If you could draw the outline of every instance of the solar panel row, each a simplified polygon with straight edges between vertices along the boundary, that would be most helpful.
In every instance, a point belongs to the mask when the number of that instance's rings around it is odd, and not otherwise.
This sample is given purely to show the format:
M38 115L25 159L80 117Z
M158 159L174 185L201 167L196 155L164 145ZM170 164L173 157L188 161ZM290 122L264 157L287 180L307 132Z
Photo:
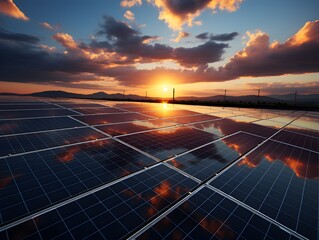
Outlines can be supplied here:
M318 166L319 148L318 113L212 107L167 105L144 103L94 102L84 100L58 101L49 99L45 102L3 98L0 102L0 239L66 239L91 238L112 239L129 238L148 239L155 238L176 239L180 238L221 239L316 239L318 235L318 188L319 170Z

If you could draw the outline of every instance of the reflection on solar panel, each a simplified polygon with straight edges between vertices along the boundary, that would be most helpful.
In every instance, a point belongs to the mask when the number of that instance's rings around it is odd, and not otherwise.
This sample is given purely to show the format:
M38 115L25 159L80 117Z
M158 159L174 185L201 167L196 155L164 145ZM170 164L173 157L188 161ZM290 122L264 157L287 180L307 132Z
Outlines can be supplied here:
M235 203L207 188L204 188L192 196L185 202L162 219L137 238L138 239L220 239L297 239L275 225Z
M107 114L91 115L77 116L76 119L90 125L95 125L111 123L126 122L138 120L145 120L152 119L152 117L147 116L136 113L117 113L115 114Z
M40 117L57 116L77 115L79 114L75 112L65 109L51 109L49 110L19 110L1 111L0 117L0 121L2 118L3 120L8 119L28 118Z
M205 146L184 155L182 155L169 161L170 164L180 169L201 180L207 179L226 166L251 149L257 144L261 142L263 139L258 137L249 135L244 133L239 133L229 137Z
M34 98L11 97L0 97L0 239L126 239L277 239L318 239L319 173L319 143L318 112L308 112L173 105L167 104L111 102L103 101L45 99L41 101Z
M82 124L68 117L56 117L52 118L40 118L32 119L10 120L0 120L0 133L4 135L24 133L50 130L54 130L66 128L72 128L84 126L84 124Z
M190 127L174 127L170 128L166 128L145 133L136 134L122 137L119 137L119 139L127 143L152 155L162 160L166 159L175 155L200 146L204 144L208 143L217 138L215 135L204 132L194 129Z
M236 165L232 167L212 181L211 185L247 204L277 221L311 239L317 239L318 215L318 202L319 186L318 181L319 173L318 162L319 154L298 148L285 145L269 141L258 150L251 153Z

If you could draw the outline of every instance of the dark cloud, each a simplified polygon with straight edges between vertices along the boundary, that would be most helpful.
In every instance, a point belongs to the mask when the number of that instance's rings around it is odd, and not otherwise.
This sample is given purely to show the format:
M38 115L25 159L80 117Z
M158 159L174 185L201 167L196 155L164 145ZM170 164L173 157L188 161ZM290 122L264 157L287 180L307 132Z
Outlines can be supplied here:
M215 35L214 34L210 34L207 32L200 34L196 36L197 39L206 40L219 41L230 41L234 39L235 37L239 35L239 33L235 32L223 34L219 34Z
M41 40L38 38L30 35L18 33L14 33L7 31L4 29L0 28L0 40L7 40L12 41L23 42L33 44L39 43L38 42Z
M166 0L166 5L169 10L173 13L177 15L185 15L194 13L206 7L211 0Z
M176 30L182 31L182 26L186 24L191 27L193 24L197 24L199 23L193 20L200 15L202 11L206 9L210 9L216 11L216 9L231 11L236 11L239 7L242 1L243 0L147 0L147 2L151 3L159 9L159 19L165 21L171 29Z
M123 22L117 21L112 17L108 16L104 16L104 21L101 25L102 28L98 33L102 35L105 34L109 40L131 38L139 34L139 32L133 29Z
M186 66L196 66L203 65L221 60L222 54L224 53L224 49L228 47L228 44L218 43L211 41L209 41L201 45L191 48L187 48L179 47L181 48L176 48L174 52L174 59L178 61L181 65Z
M174 60L184 66L191 67L214 62L221 60L221 56L225 48L229 46L226 44L219 44L212 41L209 41L204 44L191 48L177 48L175 49L167 45L156 43L151 45L149 41L157 37L152 36L142 35L138 31L133 29L123 22L117 21L112 17L104 17L105 22L101 25L103 29L99 31L99 35L105 35L109 41L98 42L96 41L92 42L91 46L98 47L104 47L110 51L123 54L133 60L140 59L142 58L144 61L161 60L167 60L169 59ZM185 33L185 38L190 34Z

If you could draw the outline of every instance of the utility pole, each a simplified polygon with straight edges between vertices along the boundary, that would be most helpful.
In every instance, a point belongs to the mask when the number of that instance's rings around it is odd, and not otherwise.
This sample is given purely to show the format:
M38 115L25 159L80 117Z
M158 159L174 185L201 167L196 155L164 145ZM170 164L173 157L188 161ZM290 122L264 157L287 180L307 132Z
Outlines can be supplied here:
M259 101L260 93L260 89L258 89L258 93L257 97L258 95L257 99L257 103L259 106Z
M225 88L224 98L224 102L226 102L226 94L227 90Z
M173 104L175 101L175 88L173 88Z
M123 90L123 99L124 101L125 91L125 90Z
M297 90L295 91L294 100L294 105L296 105L297 101Z
M146 102L148 98L147 91L145 92L146 100Z

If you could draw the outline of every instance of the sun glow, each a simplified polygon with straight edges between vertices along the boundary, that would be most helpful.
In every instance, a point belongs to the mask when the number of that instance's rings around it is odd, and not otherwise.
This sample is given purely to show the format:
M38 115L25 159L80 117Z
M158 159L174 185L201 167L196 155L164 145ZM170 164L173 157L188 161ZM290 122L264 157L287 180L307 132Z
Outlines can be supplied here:
M168 87L166 86L164 86L163 89L164 92L167 92L168 91Z

